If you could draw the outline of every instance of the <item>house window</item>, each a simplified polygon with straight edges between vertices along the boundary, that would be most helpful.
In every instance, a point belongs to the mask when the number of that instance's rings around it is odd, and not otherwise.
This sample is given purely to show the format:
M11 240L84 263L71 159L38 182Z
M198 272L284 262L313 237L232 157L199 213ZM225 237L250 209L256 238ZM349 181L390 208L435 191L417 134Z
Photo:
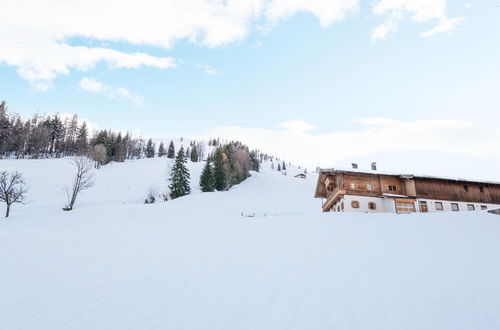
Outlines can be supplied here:
M341 205L341 210L344 210L344 202L342 202Z
M396 191L396 186L392 185L390 185L388 186L389 190L390 191Z
M472 204L467 204L467 207L468 211L474 211L475 210L475 206Z
M368 208L371 210L376 210L376 203L374 202L369 202L368 204Z
M484 193L484 187L483 186L479 186L479 189L480 193Z
M481 210L487 210L487 206L485 205L481 205Z
M468 185L463 185L463 190L466 192L470 191L469 190Z
M459 211L459 207L458 203L451 203L451 207L452 211Z
M355 200L351 202L351 204L352 208L357 209L360 207L359 201L355 201Z
M371 191L372 189L373 191L373 188L372 184L367 184L367 190Z
M356 189L356 184L355 183L351 183L350 186L351 189Z
M435 208L437 211L441 211L443 210L443 206L442 202L435 202Z

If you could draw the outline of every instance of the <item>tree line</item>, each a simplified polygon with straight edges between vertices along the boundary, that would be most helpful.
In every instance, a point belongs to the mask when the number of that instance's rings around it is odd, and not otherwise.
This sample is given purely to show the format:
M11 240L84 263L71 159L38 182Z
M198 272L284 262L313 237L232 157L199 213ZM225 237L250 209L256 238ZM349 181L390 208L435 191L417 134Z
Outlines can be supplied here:
M77 156L90 155L95 152L95 146L101 146L105 152L101 157L100 162L105 163L112 161L122 161L128 158L139 158L144 156L145 150L145 142L140 138L133 138L130 133L115 132L110 130L98 130L91 133L86 122L81 122L76 114L69 117L63 117L58 114L43 115L37 114L26 120L22 120L20 116L14 113L9 113L6 101L1 101L0 106L0 158L58 158L68 156Z
M43 115L37 114L26 120L22 120L20 116L14 113L9 113L6 101L1 101L0 106L0 158L58 158L68 156L90 156L96 163L96 168L113 161L122 162L126 159L161 157L165 156L174 159L176 151L172 140L168 148L161 142L158 149L152 139L146 141L140 137L133 137L129 132L123 133L106 129L90 132L88 125L85 121L81 122L76 114L69 117L62 117L58 114ZM186 151L186 155L193 163L205 159L205 149L203 143L192 142Z
M218 191L222 191L227 190L233 186L240 183L250 176L250 170L259 172L260 164L267 155L260 154L258 150L250 151L248 147L240 142L233 141L225 144L217 143L215 149L208 157L204 166L200 179L200 188L203 192Z

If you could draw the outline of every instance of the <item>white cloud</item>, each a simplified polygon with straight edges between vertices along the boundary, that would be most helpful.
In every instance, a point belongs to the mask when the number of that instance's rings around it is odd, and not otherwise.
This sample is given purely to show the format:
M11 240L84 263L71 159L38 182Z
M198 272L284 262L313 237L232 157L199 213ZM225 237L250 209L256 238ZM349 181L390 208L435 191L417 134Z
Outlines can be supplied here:
M488 126L469 121L455 120L428 120L406 121L378 118L361 120L368 127L358 130L345 130L322 134L314 134L298 130L268 129L237 127L220 127L207 132L206 136L219 136L224 138L241 140L250 146L284 158L298 164L309 166L319 165L326 167L333 167L347 160L354 160L370 157L375 161L378 155L388 153L392 154L394 159L400 162L405 160L400 156L404 153L412 154L419 153L424 153L424 161L431 162L430 153L436 153L451 154L463 157L496 157L500 159L500 150L497 145L500 140L500 132L494 125Z
M291 16L300 11L313 13L319 20L322 26L327 26L344 17L346 13L357 8L358 0L238 0L224 1L202 0L125 0L118 2L95 0L74 0L70 1L50 0L0 1L0 62L17 68L19 75L30 82L39 90L48 90L58 75L67 75L73 70L86 71L92 69L100 62L105 62L112 68L137 68L141 66L149 66L159 68L174 67L174 60L169 57L159 57L141 53L127 53L102 45L109 41L141 46L146 45L160 47L168 50L177 40L184 39L197 44L209 47L216 47L244 39L255 25L263 21L274 22ZM94 47L70 44L69 40L75 37L92 41L100 47Z
M285 19L301 11L313 13L319 20L322 27L329 27L333 22L342 20L346 15L348 13L358 9L359 4L359 0L338 0L334 1L314 0L276 0L270 1L266 13L267 17L274 21Z
M398 28L399 23L402 18L402 14L398 12L393 12L395 13L390 14L386 21L374 29L372 31L372 40L376 41L377 40L386 38L388 34L394 31Z
M102 94L110 98L119 99L133 102L135 104L141 107L144 105L144 101L143 97L138 95L131 92L127 89L122 87L118 88L107 86L100 82L92 78L85 77L80 80L79 85L81 90L90 92L95 93Z
M412 21L417 22L422 22L432 20L438 20L438 25L434 28L420 35L424 37L428 37L438 33L449 32L453 31L463 19L462 17L452 18L447 18L446 0L380 0L373 6L373 13L381 15L388 15L387 20L372 31L372 40L383 39L387 36L389 32L394 32L397 28L399 23L405 14L409 14Z
M91 92L95 93L99 93L103 92L107 89L106 88L102 83L91 78L82 78L79 83L79 86L82 90Z
M218 76L222 74L219 72L211 66L206 64L196 64L197 67L203 70L206 74L211 75Z
M20 76L41 91L50 89L57 76L70 74L72 70L89 71L102 62L112 68L136 68L146 66L164 69L176 66L174 59L167 56L155 56L144 53L130 53L113 49L113 42L118 42L122 45L151 46L170 50L176 41L183 40L207 47L216 47L243 40L253 30L263 26L268 28L300 12L306 12L315 16L324 28L343 19L350 13L358 10L360 0L140 0L122 0L119 4L113 1L87 0L62 1L58 0L19 0L0 2L0 62L16 68ZM457 18L447 18L446 13L446 0L379 0L374 7L374 13L388 16L387 21L372 31L373 40L382 39L396 29L402 16L409 13L412 20L418 22L437 19L440 23L437 27L422 34L426 36L453 31L461 21ZM85 40L87 44L75 45L75 40ZM262 45L257 41L256 46Z
M458 18L447 19L443 19L437 26L432 29L421 34L420 36L425 37L430 37L436 34L440 33L451 32L455 30L458 24L462 22L463 21L463 17L456 17Z
M296 120L291 120L293 121L289 121L278 124L278 127L280 127L286 130L295 131L299 131L299 132L303 131L307 131L316 129L316 127L304 121Z

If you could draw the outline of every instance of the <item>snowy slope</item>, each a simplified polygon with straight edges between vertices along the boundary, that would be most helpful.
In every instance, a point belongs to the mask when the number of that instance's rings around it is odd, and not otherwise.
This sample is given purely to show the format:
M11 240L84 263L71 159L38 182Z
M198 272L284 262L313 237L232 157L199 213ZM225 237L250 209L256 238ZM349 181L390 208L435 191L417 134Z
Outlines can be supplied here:
M60 211L60 198L54 194L59 187L50 183L51 178L68 175L66 160L14 161L1 162L3 167L17 168L31 178L33 203L25 206L15 206L9 219L0 221L0 329L343 329L500 329L500 265L497 260L500 249L500 217L482 212L404 215L321 213L320 201L313 198L316 175L311 175L305 180L282 175L267 168L227 192L201 193L160 204L146 205L141 203L148 186L160 175L159 186L164 180L165 159L151 159L116 164L99 170L97 185L86 193L73 212ZM189 165L193 172L201 169L202 163ZM242 217L241 212L256 213L256 218Z

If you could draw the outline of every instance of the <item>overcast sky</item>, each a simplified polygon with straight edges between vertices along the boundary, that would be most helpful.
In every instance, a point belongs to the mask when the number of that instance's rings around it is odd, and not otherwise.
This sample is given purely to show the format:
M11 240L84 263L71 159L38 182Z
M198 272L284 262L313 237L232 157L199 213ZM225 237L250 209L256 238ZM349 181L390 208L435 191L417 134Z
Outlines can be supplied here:
M196 137L221 136L235 138L303 165L332 167L359 161L367 167L370 160L380 160L382 168L491 178L500 179L500 68L500 1L392 0L359 1L355 0L182 0L158 1L144 0L104 1L18 0L0 2L0 98L7 100L11 110L25 116L35 113L76 113L99 127L133 131L144 136L164 137L189 136Z

